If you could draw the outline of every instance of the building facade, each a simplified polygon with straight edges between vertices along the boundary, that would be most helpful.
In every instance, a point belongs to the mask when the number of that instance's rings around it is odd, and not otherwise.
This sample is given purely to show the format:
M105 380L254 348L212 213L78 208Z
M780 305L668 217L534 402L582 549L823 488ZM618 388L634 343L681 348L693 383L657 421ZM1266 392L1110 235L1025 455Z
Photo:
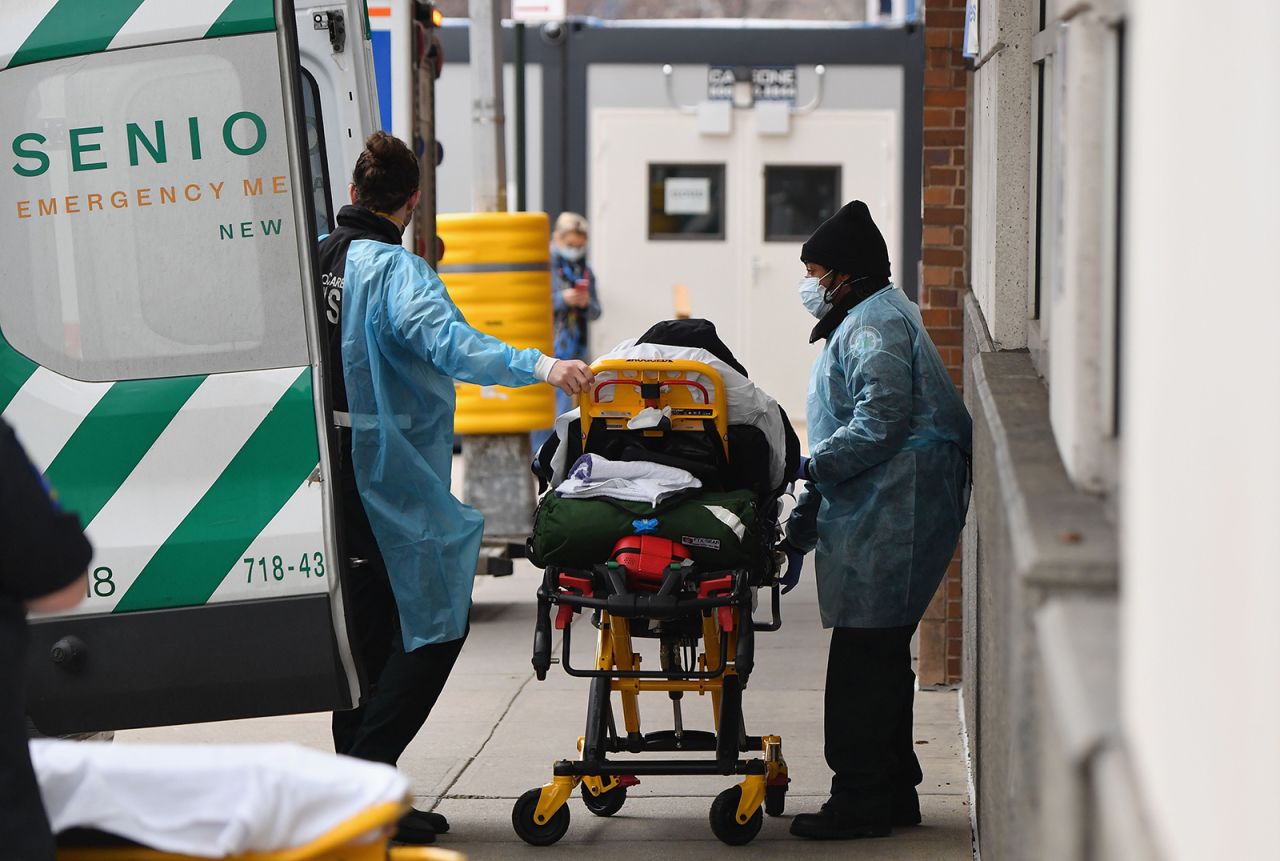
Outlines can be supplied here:
M1280 368L1271 346L1280 297L1264 256L1280 224L1270 200L1277 187L1274 150L1280 107L1273 93L1280 8L1261 2L1194 3L1147 0L980 0L969 93L968 266L964 321L964 387L975 422L974 495L964 545L964 704L972 755L980 852L989 859L1270 858L1268 823L1277 803L1280 630L1270 616L1280 597L1280 570L1273 544L1280 531ZM925 11L950 10L967 5L932 0Z

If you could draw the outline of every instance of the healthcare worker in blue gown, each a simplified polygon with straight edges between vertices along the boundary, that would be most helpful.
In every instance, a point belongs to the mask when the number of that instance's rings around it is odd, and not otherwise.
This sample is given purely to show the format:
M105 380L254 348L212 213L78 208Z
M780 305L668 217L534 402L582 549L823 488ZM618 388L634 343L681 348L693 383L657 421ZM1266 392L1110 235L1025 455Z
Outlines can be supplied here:
M853 201L820 226L801 249L807 276L799 283L800 300L818 320L809 341L826 341L812 371L807 404L809 455L800 468L806 484L787 523L784 547L792 561L784 581L789 589L799 576L801 555L815 549L818 599L823 625L832 629L825 692L825 757L833 773L830 799L819 812L795 816L790 831L799 836L822 839L880 836L921 821L916 787L923 780L912 737L914 679L909 641L953 556L968 509L971 419L922 322L918 306L892 285L886 245L864 202Z
M336 229L320 243L321 299L326 316L330 369L330 390L340 442L336 467L344 556L343 575L355 650L371 688L361 707L332 716L336 752L393 765L424 723L443 688L466 637L473 582L483 529L483 515L454 498L450 491L456 379L480 385L524 386L544 381L573 394L591 382L590 367L579 361L557 360L532 349L517 350L470 327L427 262L401 246L401 235L419 199L417 158L402 142L380 131L368 139L354 169L350 205L339 210ZM449 827L443 815L413 810L399 823L398 840L425 844Z

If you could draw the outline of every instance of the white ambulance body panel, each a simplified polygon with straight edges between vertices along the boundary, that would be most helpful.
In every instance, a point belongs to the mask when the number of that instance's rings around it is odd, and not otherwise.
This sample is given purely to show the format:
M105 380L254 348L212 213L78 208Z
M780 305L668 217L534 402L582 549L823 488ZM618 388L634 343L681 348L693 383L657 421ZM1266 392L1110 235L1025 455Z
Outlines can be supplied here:
M0 283L0 408L68 510L78 513L95 548L86 600L71 612L34 619L28 667L31 715L42 730L64 732L340 708L358 704L362 688L347 640L327 454L333 434L325 393L323 361L315 280L314 240L345 196L346 179L376 110L362 3L241 0L147 1L106 8L86 23L78 3L47 0L0 12L0 124L13 159L0 168L0 250L7 276ZM316 12L341 14L347 30L341 46L314 25Z

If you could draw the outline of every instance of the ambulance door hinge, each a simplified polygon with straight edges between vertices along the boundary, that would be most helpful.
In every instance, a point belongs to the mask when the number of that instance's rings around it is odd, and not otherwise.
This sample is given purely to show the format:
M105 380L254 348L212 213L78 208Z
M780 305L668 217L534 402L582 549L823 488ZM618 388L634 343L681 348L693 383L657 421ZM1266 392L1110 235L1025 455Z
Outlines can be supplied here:
M335 54L344 52L346 33L344 14L339 9L330 11L318 11L313 14L313 29L318 30L327 30L332 51Z

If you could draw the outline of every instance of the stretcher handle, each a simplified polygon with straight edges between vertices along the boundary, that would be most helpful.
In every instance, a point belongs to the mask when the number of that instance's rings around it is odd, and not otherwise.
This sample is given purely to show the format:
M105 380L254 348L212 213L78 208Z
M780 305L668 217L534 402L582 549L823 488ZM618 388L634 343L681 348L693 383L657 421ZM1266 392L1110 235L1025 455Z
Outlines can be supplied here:
M603 381L596 386L593 392L593 397L598 403L598 398L602 389L608 386L621 385L632 385L639 388L648 385L671 386L684 386L698 389L702 394L705 402L709 403L710 396L705 385L695 381L683 379L672 379L660 380L650 383L638 379L616 378Z

